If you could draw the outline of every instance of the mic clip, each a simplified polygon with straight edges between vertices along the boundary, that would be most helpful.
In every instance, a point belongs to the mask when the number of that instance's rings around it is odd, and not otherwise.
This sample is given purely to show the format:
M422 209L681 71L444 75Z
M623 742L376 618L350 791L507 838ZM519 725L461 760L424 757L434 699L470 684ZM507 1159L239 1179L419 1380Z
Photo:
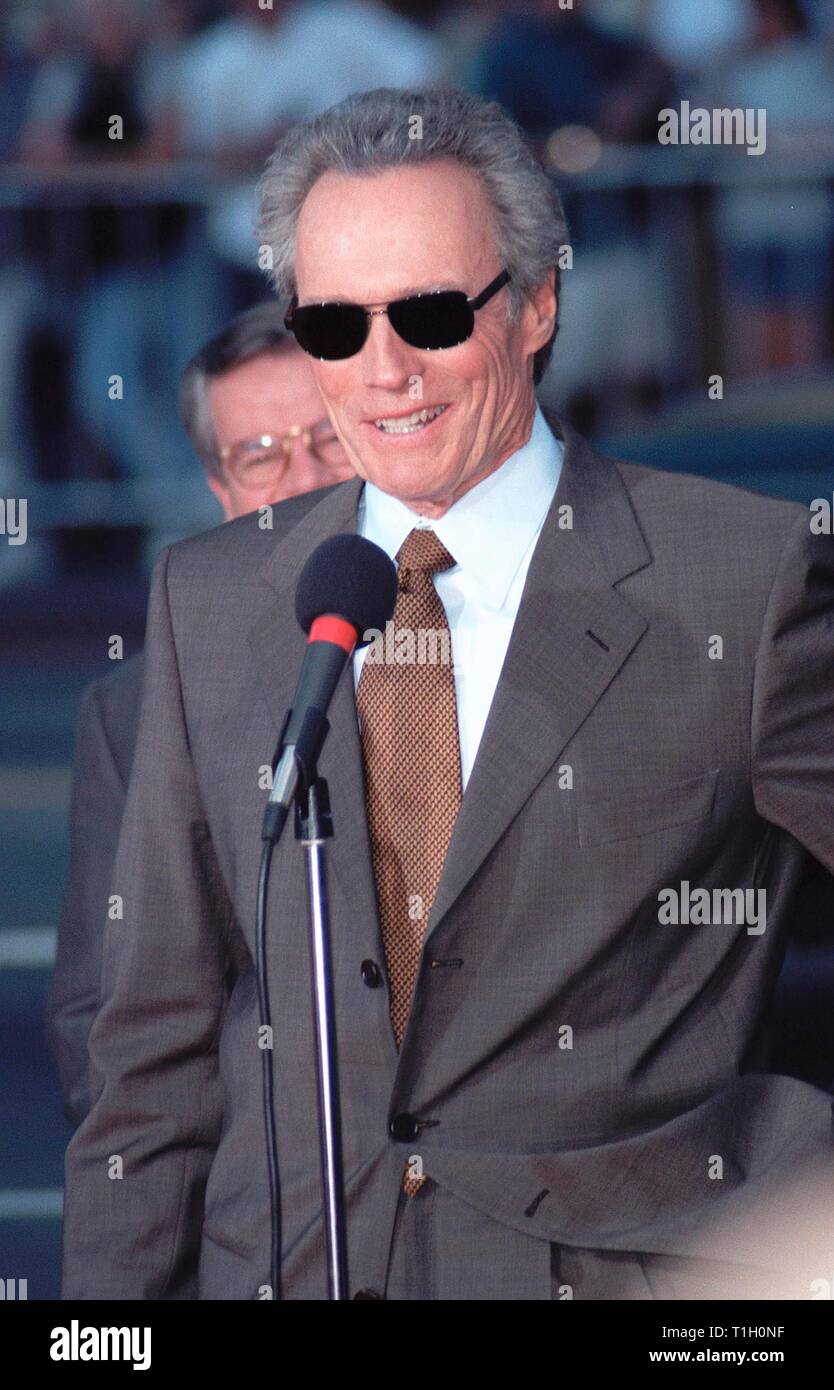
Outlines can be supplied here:
M329 720L316 706L308 706L295 743L286 745L282 739L289 722L291 711L285 720L273 768L273 784L265 810L261 838L275 844L280 837L291 805L297 796L303 797L306 808L309 789L318 781L317 760L329 729Z

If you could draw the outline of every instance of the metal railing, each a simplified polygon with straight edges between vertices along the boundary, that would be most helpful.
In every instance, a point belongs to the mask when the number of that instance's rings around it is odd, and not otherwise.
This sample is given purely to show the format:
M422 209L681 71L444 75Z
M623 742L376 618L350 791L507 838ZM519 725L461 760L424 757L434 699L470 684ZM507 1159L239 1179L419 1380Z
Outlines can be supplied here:
M828 149L808 142L752 159L741 150L710 147L603 147L589 169L553 172L565 203L577 265L594 260L593 241L586 245L586 229L594 227L601 198L616 210L616 241L653 275L661 264L669 315L674 321L676 351L669 363L659 363L661 397L669 398L701 384L708 373L725 372L728 306L721 269L722 249L715 202L728 190L774 188L834 195L834 139ZM240 180L219 179L202 163L181 163L147 166L116 161L59 168L0 166L0 285L14 278L23 289L19 334L47 319L71 360L78 347L73 336L78 305L100 282L132 267L166 273L185 244L206 246L207 215ZM154 525L173 515L191 517L200 470L187 477L152 473L119 477L59 476L32 473L32 442L1 476L0 491L24 490L41 527ZM222 259L208 253L206 275L223 277ZM34 404L49 419L49 399ZM830 300L821 308L831 323L834 311ZM563 276L563 298L569 300L571 283ZM12 419L20 407L20 398L9 401ZM604 255L611 242L603 236L598 252ZM0 428L0 470L5 441ZM559 339L553 369L558 370Z

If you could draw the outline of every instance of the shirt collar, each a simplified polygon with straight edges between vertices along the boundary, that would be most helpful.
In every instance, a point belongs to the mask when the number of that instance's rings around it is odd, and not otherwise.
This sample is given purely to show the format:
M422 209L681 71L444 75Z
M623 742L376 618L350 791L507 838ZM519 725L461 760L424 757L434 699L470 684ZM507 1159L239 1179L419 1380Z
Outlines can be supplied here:
M436 520L420 517L401 501L367 481L362 489L357 520L359 532L385 550L392 561L409 532L416 527L431 528L456 561L456 566L474 578L478 590L492 607L502 608L521 563L540 530L555 493L562 465L563 445L551 431L537 403L530 438L495 471L456 502L443 517Z

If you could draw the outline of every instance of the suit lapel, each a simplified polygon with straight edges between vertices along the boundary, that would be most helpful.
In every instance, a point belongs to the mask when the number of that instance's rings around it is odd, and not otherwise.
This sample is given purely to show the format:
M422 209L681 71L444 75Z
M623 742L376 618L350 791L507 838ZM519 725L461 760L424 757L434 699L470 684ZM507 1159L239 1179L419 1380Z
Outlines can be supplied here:
M260 685L272 715L276 740L294 695L306 640L294 617L295 590L302 569L313 550L326 538L342 532L355 533L362 480L357 477L330 489L275 548L262 576L269 588L269 595L249 635ZM335 834L328 847L328 862L357 918L377 922L376 897L366 819L363 772L351 667L338 683L328 714L330 729L318 767L330 786Z
M648 626L646 621L613 587L616 581L650 563L651 557L615 464L601 456L566 422L548 412L548 423L564 443L563 464L557 491L533 555L512 636L472 772L466 788L428 924L427 937L431 935L605 691ZM572 510L572 529L559 527L567 506Z

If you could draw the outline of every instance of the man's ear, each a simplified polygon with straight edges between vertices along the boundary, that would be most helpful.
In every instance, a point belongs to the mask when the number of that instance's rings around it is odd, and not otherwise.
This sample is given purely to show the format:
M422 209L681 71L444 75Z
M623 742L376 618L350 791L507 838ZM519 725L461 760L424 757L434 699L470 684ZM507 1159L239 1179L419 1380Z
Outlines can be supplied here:
M234 518L234 512L230 493L228 488L222 480L211 474L207 474L207 482L210 489L219 502L224 514L225 520L230 520Z
M557 321L558 307L558 298L555 288L555 268L551 268L540 285L530 292L525 305L527 353L530 357L547 343L552 335Z

